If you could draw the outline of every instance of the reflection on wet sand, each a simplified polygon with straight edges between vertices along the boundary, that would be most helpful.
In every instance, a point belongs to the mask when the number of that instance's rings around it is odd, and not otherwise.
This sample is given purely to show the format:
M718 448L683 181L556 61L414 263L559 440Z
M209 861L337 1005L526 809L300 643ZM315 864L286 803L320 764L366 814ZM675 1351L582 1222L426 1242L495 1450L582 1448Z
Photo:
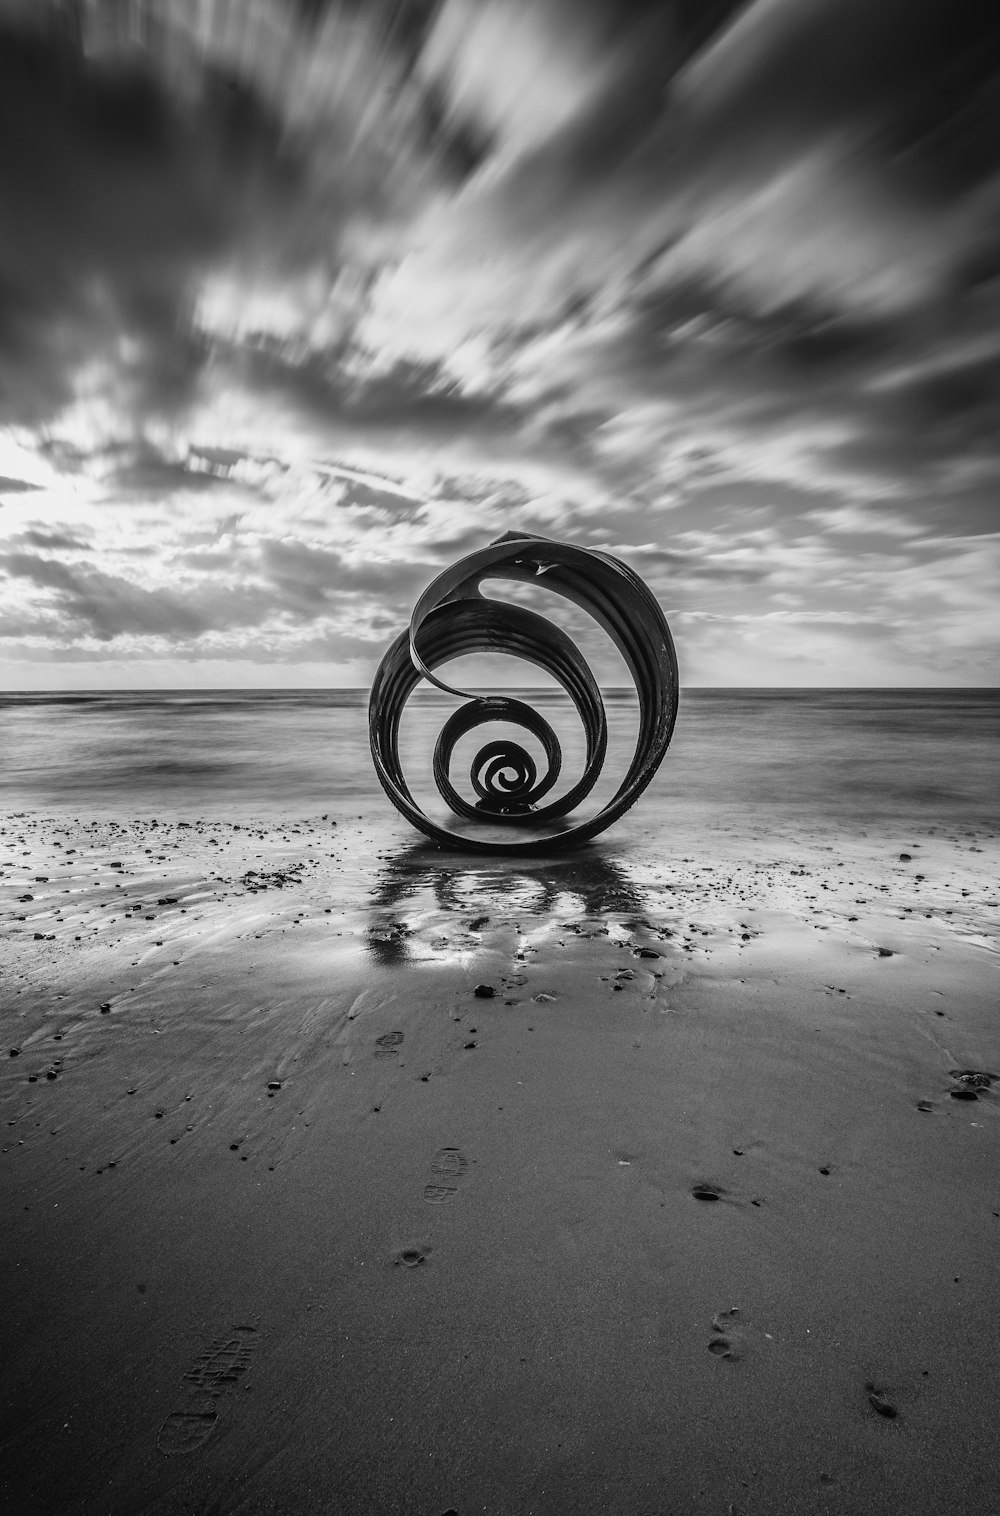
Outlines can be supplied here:
M370 916L366 945L377 963L388 966L409 961L411 926L394 915L404 904L424 915L469 915L473 930L498 913L528 915L537 924L549 916L640 916L648 910L646 891L609 852L596 845L581 848L572 855L543 860L479 859L471 862L466 854L446 853L430 844L419 842L402 850L381 868L366 903Z

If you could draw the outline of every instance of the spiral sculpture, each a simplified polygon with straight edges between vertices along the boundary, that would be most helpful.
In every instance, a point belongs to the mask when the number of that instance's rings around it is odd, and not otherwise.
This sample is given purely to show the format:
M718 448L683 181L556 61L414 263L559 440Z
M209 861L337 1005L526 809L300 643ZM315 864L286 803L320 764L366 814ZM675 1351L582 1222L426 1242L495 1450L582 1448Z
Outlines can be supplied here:
M379 781L395 806L415 827L442 845L478 852L525 855L567 848L595 837L628 810L653 778L670 742L678 706L678 670L672 638L661 609L645 583L612 555L513 531L455 563L432 582L417 601L409 626L389 647L375 675L369 701L370 744ZM590 792L600 777L607 750L607 720L600 691L586 660L566 633L542 616L522 606L484 596L479 586L484 579L535 582L577 604L601 625L619 649L631 673L639 701L639 731L633 758L617 791L597 814L573 826L562 821ZM557 801L542 803L559 778L562 759L559 741L548 721L524 701L498 694L474 695L445 684L433 671L457 656L487 652L515 655L550 673L570 696L584 727L586 753L583 775ZM455 814L471 821L516 829L516 838L508 842L447 830L425 815L410 793L399 758L399 729L405 703L422 679L466 702L445 721L434 750L433 771L437 789ZM507 738L484 743L472 763L471 784L479 800L471 803L456 791L450 776L452 754L460 738L479 725L498 722L510 723L535 736L544 751L546 768L540 777L529 751Z

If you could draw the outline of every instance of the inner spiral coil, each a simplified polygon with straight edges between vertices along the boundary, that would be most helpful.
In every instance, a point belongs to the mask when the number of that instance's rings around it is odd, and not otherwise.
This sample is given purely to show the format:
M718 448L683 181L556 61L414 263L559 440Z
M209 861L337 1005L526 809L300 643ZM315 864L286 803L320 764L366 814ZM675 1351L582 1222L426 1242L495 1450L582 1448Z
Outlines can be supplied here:
M596 836L628 809L654 776L670 742L678 705L678 673L673 643L660 607L640 577L611 555L523 533L509 533L441 573L420 596L407 629L390 645L374 677L369 704L370 743L378 779L395 806L415 827L440 843L471 851L527 854L564 848ZM633 759L617 791L598 814L574 826L562 821L589 794L600 777L608 749L607 720L601 693L588 663L570 637L552 622L525 607L484 596L479 586L485 578L533 582L543 577L544 587L578 604L604 628L626 660L639 700L640 725ZM582 777L558 799L543 803L560 776L563 753L549 721L526 702L503 695L475 695L447 684L433 672L449 660L471 653L502 653L523 659L550 674L569 695L583 726L586 749ZM518 840L507 842L450 831L424 814L407 785L399 757L399 724L408 698L422 679L466 702L447 719L435 745L433 763L434 784L454 814L471 821L518 828ZM543 773L522 743L506 736L484 743L472 761L470 782L478 801L468 802L452 784L450 770L457 743L470 731L495 721L515 725L535 738L545 757ZM545 837L522 835L551 825L555 827Z

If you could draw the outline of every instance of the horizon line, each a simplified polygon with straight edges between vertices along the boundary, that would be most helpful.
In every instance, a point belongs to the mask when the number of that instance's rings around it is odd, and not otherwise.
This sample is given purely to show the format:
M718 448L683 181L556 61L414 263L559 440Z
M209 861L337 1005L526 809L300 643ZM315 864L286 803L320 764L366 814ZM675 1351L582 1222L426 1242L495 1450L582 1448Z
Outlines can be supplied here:
M0 687L0 697L9 695L158 694L210 694L214 693L287 694L348 692L367 694L371 685L291 685L202 685L68 686ZM913 691L1000 692L1000 683L983 685L939 684L904 684L734 685L696 684L679 684L679 691L819 691ZM521 690L570 697L567 691L550 685L508 684L480 684L481 691ZM633 686L602 683L601 690L637 694ZM437 693L429 686L415 688L412 693Z

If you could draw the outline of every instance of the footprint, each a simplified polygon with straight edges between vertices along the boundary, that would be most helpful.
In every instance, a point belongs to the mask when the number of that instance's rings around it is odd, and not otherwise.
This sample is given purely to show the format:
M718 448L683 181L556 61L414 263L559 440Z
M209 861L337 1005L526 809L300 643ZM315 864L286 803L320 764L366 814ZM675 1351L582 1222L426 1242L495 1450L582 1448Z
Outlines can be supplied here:
M709 1352L728 1361L739 1361L743 1355L743 1333L738 1321L739 1311L734 1307L729 1310L720 1312L713 1318L712 1325L713 1336L708 1345Z
M189 1390L186 1406L170 1413L162 1424L157 1440L158 1450L169 1456L192 1453L208 1439L218 1418L217 1401L237 1385L249 1368L257 1330L252 1324L233 1325L229 1334L212 1342L195 1360L193 1367L182 1377Z
M460 1179L466 1172L468 1165L468 1161L465 1155L457 1148L442 1148L435 1156L430 1165L432 1172L455 1179Z
M400 1031L391 1031L375 1039L377 1045L374 1057L382 1059L389 1059L398 1057L398 1049L404 1039L404 1033Z
M437 1204L448 1203L454 1200L468 1167L468 1160L461 1150L450 1146L439 1150L431 1161L430 1168L432 1173L438 1176L438 1182L428 1183L425 1187L423 1193L425 1201Z
M173 1412L165 1419L157 1438L157 1445L160 1452L168 1456L185 1455L196 1451L209 1437L217 1420L217 1412L213 1410Z
M453 1201L457 1194L457 1188L453 1186L426 1184L422 1195L427 1203L447 1203Z
M238 1325L233 1327L229 1336L215 1340L206 1350L197 1357L191 1370L183 1376L185 1383L218 1397L230 1386L236 1384L249 1367L250 1356L255 1343L256 1327L249 1325Z

